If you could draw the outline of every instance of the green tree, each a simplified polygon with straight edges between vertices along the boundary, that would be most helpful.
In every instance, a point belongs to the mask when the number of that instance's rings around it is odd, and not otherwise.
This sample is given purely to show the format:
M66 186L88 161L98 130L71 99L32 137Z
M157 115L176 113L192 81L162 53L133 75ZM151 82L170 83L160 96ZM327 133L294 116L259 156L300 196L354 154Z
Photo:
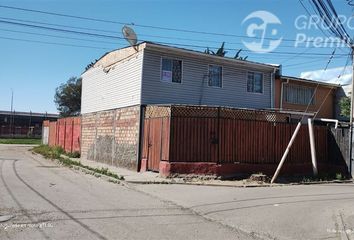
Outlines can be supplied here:
M342 97L340 100L339 104L340 108L341 115L346 117L350 117L350 107L351 103L350 103L351 101L349 97Z
M224 57L227 53L227 51L225 51L225 42L223 42L221 46L217 51L218 52L215 52L209 49L209 47L207 47L205 51L203 52L207 54L214 55ZM242 60L246 60L248 57L249 56L244 57L240 56L240 54L242 50L243 49L241 49L237 51L234 57L234 59Z
M71 77L66 83L62 84L58 87L56 89L54 99L57 109L62 117L75 116L79 115L81 110L81 96L82 82L81 78L73 77Z

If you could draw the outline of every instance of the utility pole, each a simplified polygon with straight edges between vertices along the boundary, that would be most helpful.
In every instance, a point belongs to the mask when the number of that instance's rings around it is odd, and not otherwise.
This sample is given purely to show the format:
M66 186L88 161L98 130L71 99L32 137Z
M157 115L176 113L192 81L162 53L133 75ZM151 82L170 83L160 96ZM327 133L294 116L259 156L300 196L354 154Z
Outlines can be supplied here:
M13 90L11 87L11 106L10 115L11 113L10 118L10 133L12 137L13 135L13 130L12 132L13 126Z
M352 70L352 79L351 96L350 115L350 135L349 140L350 138L349 148L350 146L349 153L349 171L352 177L352 166L353 144L353 125L354 101L354 62L354 46L351 47L352 51L351 51L353 63Z

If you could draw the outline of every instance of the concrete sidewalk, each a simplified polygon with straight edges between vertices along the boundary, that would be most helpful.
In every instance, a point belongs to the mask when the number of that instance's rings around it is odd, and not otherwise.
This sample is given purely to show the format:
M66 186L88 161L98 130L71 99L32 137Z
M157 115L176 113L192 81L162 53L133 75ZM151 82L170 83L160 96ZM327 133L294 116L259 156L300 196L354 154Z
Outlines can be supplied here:
M279 186L283 184L275 184L271 185L267 183L262 182L258 182L246 180L221 180L217 179L213 176L183 176L167 178L159 176L159 173L149 171L145 172L138 172L119 167L113 166L103 163L85 159L81 158L79 159L71 158L71 160L80 161L82 165L88 166L94 168L107 168L111 172L124 177L125 182L129 183L140 184L181 184L194 185L217 186L242 187L261 187Z
M320 181L301 183L290 183L286 184L278 183L272 184L260 181L253 181L249 179L237 180L223 180L217 179L212 176L199 176L187 175L175 177L168 178L162 177L158 173L149 171L145 172L139 172L119 167L112 166L104 163L94 161L81 158L70 158L71 160L76 161L80 161L82 165L88 166L94 168L107 168L111 172L124 177L124 181L128 183L141 184L177 184L194 185L213 186L236 187L277 187L281 186L302 185L318 184L339 183L352 183L352 180L342 180L324 181Z
M144 184L161 183L159 184L166 183L171 183L172 179L168 179L161 177L160 177L158 173L147 171L149 172L139 172L119 167L117 167L103 163L85 159L81 158L79 159L71 158L71 160L78 161L80 161L82 165L88 166L94 168L108 168L109 171L115 173L120 176L123 176L125 181L129 183L137 183Z

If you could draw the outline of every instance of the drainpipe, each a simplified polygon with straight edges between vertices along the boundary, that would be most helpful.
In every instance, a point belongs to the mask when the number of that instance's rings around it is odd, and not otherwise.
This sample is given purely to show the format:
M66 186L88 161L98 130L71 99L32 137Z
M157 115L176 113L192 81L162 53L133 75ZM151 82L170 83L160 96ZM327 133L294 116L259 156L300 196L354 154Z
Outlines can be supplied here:
M275 75L276 69L274 68L273 72L271 74L271 107L273 110L274 106L274 97L275 99L274 94L274 87L275 83L274 85L275 79Z
M339 122L337 119L330 119L324 118L321 118L317 119L313 119L315 120L325 122L331 122L335 123L335 129L337 129Z
M280 101L280 107L279 105L280 110L283 110L283 95L284 87L284 83L285 82L281 81L281 86ZM286 83L285 81L286 84L289 83L289 79L287 79Z
M140 105L139 121L139 125L138 142L138 146L137 163L137 172L139 172L141 167L141 160L143 144L142 145L143 139L144 125L145 111L146 105Z

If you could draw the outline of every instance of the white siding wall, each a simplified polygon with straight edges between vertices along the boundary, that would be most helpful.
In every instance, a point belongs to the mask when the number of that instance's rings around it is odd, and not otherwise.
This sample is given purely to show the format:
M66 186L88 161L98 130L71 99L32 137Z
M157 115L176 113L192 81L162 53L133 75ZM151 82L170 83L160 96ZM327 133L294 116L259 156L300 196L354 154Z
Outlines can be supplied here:
M130 106L140 104L141 96L142 63L143 55L142 51L135 56L129 59L121 61L117 64L106 74L101 66L93 67L82 75L82 97L81 114Z
M160 53L150 50L145 49L144 54L143 80L142 91L142 104L199 104L201 99L201 105L215 105L236 107L249 108L271 108L271 77L272 69L267 71L249 67L245 65L236 65L232 63L223 63L210 61L199 57L181 56L169 53ZM182 83L168 83L160 81L161 61L161 57L173 58L182 60L183 70ZM248 71L264 72L264 79L263 94L247 92L247 77ZM209 63L223 66L223 77L222 88L213 87L209 87L207 76Z

